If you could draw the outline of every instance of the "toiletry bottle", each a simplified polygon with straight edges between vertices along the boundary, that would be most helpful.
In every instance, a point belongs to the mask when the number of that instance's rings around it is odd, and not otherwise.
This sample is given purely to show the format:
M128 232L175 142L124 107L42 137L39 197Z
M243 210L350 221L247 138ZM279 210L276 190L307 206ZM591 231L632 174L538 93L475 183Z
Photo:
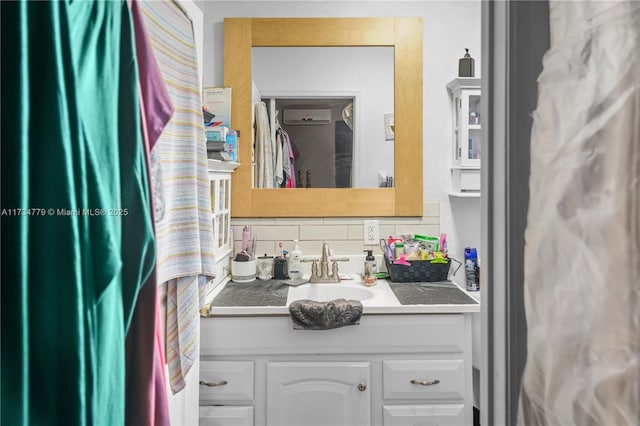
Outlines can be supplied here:
M303 182L303 170L298 170L298 175L296 183L296 187L298 188L302 188L304 187Z
M466 286L467 291L479 291L479 278L478 263L477 252L475 248L471 248L467 247L465 250L465 264Z
M395 244L395 257L396 259L400 257L400 256L404 254L404 242L396 241Z
M303 254L298 245L298 240L294 240L294 247L290 253L289 262L289 275L290 279L298 279L303 277L302 269L302 262Z

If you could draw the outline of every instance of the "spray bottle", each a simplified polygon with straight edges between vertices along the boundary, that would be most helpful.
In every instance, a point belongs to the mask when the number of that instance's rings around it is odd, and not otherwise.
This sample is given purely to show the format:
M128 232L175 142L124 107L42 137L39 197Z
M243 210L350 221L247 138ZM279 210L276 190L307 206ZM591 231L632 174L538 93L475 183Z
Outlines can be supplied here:
M479 278L478 261L477 252L475 248L471 248L467 247L465 250L465 264L466 286L467 291L479 291Z

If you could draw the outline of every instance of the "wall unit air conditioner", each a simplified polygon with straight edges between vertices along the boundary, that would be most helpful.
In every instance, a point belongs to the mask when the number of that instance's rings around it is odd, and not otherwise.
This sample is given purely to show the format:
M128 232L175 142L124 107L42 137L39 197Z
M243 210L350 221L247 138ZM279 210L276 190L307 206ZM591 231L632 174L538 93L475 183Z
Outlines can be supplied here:
M283 121L285 125L308 125L331 124L331 109L283 109Z

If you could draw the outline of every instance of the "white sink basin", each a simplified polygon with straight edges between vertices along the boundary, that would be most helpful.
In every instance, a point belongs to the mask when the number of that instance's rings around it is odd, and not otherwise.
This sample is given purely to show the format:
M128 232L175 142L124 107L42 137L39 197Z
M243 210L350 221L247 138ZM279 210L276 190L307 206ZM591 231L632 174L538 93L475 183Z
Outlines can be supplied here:
M289 288L288 300L291 301L305 299L322 302L330 301L341 298L352 300L364 301L373 297L374 293L367 288L350 286L342 283L323 283L319 284L307 284L296 287Z

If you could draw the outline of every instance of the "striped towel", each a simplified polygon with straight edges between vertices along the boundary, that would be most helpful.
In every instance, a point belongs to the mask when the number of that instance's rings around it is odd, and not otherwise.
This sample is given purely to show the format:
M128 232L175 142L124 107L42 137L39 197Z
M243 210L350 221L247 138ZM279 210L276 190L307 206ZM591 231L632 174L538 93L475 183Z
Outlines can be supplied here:
M184 388L185 384L184 378L192 365L199 358L199 309L194 316L193 311L195 306L199 307L203 305L205 293L205 285L209 278L201 275L170 280L167 284L167 356L166 360L169 366L169 382L174 393L178 392Z
M176 393L185 387L184 378L199 354L199 308L203 303L202 296L204 284L214 276L215 266L213 233L206 152L195 46L192 23L182 9L173 2L144 2L140 3L150 41L169 94L174 105L175 113L158 140L152 152L152 177L154 188L154 205L156 209L157 267L158 283L167 283L167 358L169 369L169 380L172 391Z

